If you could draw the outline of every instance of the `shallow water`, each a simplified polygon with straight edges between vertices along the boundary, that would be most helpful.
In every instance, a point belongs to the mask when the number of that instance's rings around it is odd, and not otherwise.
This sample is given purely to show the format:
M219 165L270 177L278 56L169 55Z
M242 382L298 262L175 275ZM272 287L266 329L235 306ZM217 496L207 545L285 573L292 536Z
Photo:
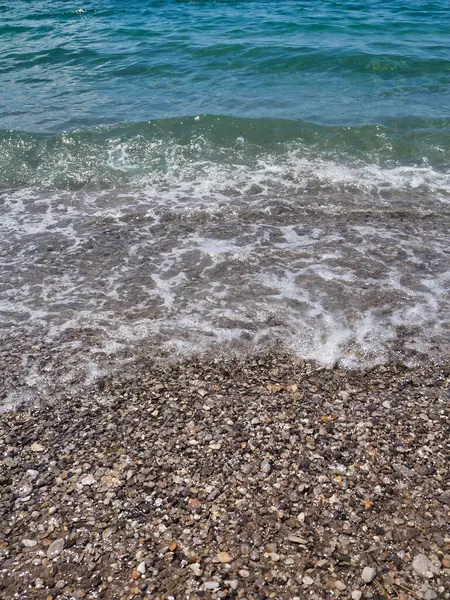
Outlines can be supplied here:
M0 320L5 405L45 394L57 387L81 385L144 354L177 356L194 351L255 347L280 341L303 357L352 367L398 359L408 362L447 359L450 338L449 255L450 190L450 8L438 2L249 2L103 1L30 3L25 1L0 4Z

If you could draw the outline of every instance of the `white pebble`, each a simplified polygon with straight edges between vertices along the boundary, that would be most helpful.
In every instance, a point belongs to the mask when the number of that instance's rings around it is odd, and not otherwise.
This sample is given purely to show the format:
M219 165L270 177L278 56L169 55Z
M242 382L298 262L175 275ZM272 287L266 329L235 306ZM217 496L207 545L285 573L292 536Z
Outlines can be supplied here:
M368 566L363 569L361 577L364 582L368 584L371 583L375 576L376 572L374 568Z
M146 570L146 565L144 561L141 561L137 567L137 571L142 574L145 574Z
M216 581L208 581L203 583L203 588L206 590L214 590L218 588L219 587L219 583Z

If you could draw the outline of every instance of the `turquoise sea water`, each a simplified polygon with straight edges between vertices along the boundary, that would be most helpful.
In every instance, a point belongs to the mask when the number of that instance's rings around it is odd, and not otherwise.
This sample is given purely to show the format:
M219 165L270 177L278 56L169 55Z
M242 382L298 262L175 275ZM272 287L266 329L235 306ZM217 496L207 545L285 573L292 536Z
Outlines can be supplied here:
M419 0L401 1L213 0L0 0L0 233L2 237L0 304L6 352L31 339L87 360L96 374L121 354L133 355L135 347L204 348L212 343L246 341L255 344L281 339L301 354L329 364L338 359L351 364L390 359L392 352L438 354L449 340L450 64L450 3ZM25 363L25 388L41 378L43 366Z
M154 145L180 145L196 157L225 163L240 137L246 149L237 148L239 162L250 163L255 154L290 151L290 145L300 144L305 153L347 161L353 159L371 164L419 166L425 164L447 172L450 165L450 5L445 2L387 0L330 2L289 0L191 1L47 0L39 1L17 0L0 4L0 149L1 183L68 183L116 179L165 168L166 155ZM123 166L109 164L106 156L119 141L132 144ZM202 144L191 143L202 135Z

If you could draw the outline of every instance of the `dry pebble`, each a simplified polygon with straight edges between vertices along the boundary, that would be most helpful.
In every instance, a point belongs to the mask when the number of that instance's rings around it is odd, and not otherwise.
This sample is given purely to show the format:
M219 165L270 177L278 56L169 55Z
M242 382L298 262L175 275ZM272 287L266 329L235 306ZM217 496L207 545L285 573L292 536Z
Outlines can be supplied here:
M393 598L430 600L450 598L449 368L443 364L412 368L389 364L362 371L326 369L280 352L234 359L193 359L178 363L152 361L131 367L129 373L104 379L99 386L52 404L0 416L0 599L19 599L190 600L229 598L256 600L328 599L381 600L380 589L389 589Z
M376 572L374 568L370 567L365 567L362 572L361 579L367 584L371 583L374 578L376 574Z

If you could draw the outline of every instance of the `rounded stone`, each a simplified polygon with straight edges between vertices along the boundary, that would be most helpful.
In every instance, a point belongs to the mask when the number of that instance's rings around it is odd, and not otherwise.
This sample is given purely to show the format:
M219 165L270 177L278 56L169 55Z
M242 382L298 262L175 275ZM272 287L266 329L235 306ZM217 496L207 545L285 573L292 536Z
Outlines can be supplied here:
M64 539L60 538L51 543L47 550L47 557L50 561L51 560L59 555L62 551L64 547Z
M363 570L362 573L361 577L363 581L367 584L371 583L374 578L376 574L376 570L374 568L366 566Z

